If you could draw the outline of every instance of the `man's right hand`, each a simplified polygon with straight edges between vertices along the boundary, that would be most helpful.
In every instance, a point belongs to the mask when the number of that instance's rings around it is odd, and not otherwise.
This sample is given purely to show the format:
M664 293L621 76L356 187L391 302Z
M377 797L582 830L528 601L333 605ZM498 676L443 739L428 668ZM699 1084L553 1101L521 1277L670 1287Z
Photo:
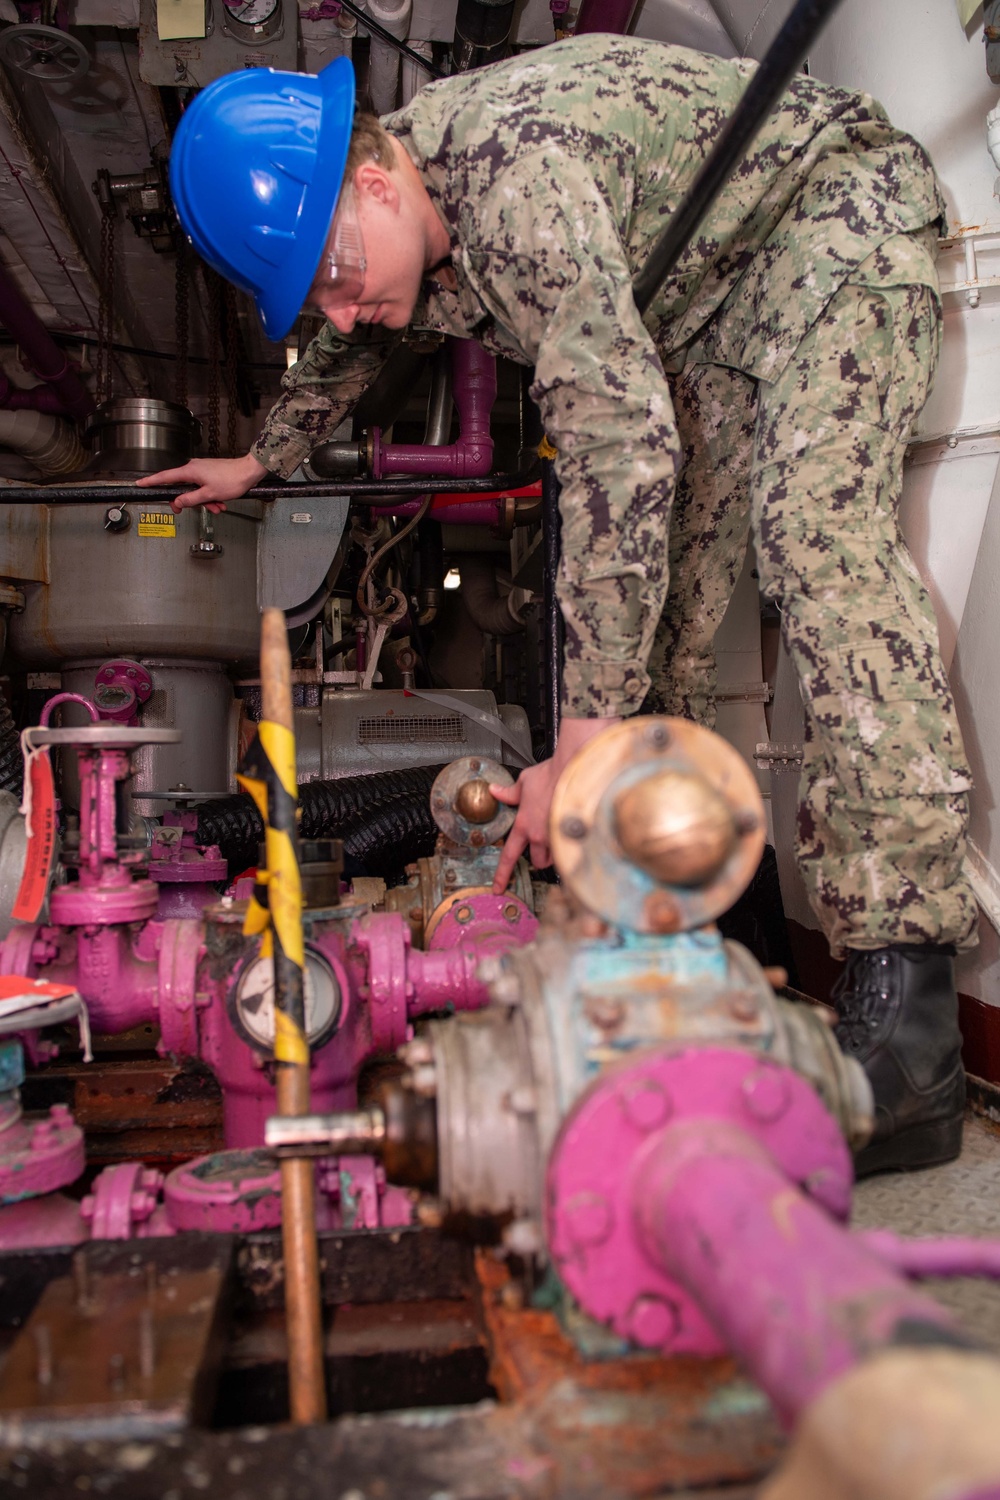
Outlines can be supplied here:
M238 458L196 458L177 468L165 470L143 477L136 481L138 487L153 487L159 485L191 484L197 487L174 498L170 503L176 513L190 506L203 505L211 512L217 513L226 509L225 501L237 499L270 472L250 454Z

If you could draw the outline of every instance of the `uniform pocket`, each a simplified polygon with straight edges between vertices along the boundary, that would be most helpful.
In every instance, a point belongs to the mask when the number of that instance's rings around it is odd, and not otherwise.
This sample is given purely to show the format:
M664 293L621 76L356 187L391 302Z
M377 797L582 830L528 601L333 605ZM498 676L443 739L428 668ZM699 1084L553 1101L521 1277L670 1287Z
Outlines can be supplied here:
M909 796L934 796L969 790L971 781L949 688L936 654L922 642L875 640L831 650L826 669L813 674L807 693L815 725L829 761L843 783L850 799L870 800Z

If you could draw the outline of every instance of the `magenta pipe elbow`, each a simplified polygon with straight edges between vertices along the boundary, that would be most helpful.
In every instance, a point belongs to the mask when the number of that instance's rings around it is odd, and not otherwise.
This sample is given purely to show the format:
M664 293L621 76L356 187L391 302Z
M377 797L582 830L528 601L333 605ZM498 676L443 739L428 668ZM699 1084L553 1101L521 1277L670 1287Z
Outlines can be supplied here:
M490 431L490 415L497 395L496 361L473 341L464 339L454 341L452 352L453 370L453 398L459 418L459 437L455 443L443 446L382 444L380 428L372 429L372 472L378 480L394 474L410 474L469 479L483 477L491 472L493 461L493 442Z
M411 949L408 965L408 978L416 991L407 1003L407 1015L411 1018L450 1007L457 1011L475 1010L489 1004L489 993L485 984L476 977L476 970L483 955L458 947L441 951L425 952Z
M40 320L24 299L14 280L4 268L0 267L0 321L25 352L39 375L56 390L67 415L82 420L89 416L95 405L93 397L71 367L63 351L57 346Z

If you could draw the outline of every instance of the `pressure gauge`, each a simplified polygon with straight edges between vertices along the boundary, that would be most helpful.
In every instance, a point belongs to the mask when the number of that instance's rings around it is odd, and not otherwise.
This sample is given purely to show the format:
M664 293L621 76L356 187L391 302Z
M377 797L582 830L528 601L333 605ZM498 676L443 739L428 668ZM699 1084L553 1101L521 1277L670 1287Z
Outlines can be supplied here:
M241 969L230 992L229 1015L242 1038L259 1050L273 1055L275 1033L273 960L269 957L257 956ZM321 1046L336 1030L342 1007L341 989L333 969L319 952L306 948L303 980L306 1039L313 1050Z
M256 45L280 35L282 30L281 0L223 0L225 29L236 39L247 45Z

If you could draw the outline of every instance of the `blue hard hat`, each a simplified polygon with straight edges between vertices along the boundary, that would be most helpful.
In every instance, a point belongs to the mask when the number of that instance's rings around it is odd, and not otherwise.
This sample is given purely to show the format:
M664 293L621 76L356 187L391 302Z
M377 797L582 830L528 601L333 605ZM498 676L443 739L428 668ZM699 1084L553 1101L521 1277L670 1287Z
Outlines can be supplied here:
M170 156L170 186L180 222L198 253L224 277L253 296L266 336L277 341L289 331L302 307L319 263L342 184L353 122L354 76L351 60L339 56L317 75L253 68L222 76L196 95L179 122Z

